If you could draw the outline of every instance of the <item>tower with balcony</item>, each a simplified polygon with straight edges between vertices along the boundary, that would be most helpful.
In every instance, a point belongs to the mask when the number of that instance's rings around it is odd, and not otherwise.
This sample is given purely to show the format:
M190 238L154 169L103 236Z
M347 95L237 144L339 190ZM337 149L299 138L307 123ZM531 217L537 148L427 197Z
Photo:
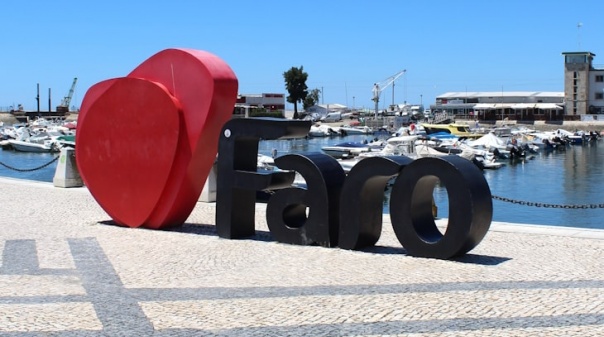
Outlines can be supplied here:
M592 62L595 54L588 52L565 52L561 54L564 56L564 88L566 107L566 115L572 116L589 114L590 96L590 72L592 69Z

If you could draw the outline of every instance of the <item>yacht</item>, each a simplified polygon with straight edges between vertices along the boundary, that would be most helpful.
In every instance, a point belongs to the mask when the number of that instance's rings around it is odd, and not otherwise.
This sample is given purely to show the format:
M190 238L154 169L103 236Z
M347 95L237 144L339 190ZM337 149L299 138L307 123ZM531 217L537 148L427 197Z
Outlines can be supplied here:
M431 134L441 132L446 132L454 135L461 138L479 138L484 135L474 133L471 131L469 125L465 124L458 124L454 123L446 124L430 124L422 123L423 128L428 136Z

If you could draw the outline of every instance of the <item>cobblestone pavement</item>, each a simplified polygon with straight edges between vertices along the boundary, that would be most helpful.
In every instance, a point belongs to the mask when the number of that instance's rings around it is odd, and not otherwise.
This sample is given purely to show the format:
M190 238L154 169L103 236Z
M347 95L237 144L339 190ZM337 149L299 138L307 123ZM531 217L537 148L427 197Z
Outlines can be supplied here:
M257 236L244 240L218 239L214 226L214 204L199 203L185 225L178 229L167 231L122 228L110 224L110 219L84 188L60 189L48 184L0 178L0 336L604 336L604 230L569 236L550 227L534 228L523 232L524 226L495 224L480 245L468 255L452 261L408 257L386 221L382 236L376 247L362 251L348 251L336 248L304 247L272 242L265 222L263 204L257 208Z

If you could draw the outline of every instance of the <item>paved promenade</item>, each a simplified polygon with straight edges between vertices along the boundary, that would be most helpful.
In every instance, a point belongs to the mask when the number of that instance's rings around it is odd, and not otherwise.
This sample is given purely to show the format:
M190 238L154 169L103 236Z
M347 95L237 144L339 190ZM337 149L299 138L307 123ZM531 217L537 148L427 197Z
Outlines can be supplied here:
M264 218L263 204L258 206L256 237L245 240L218 239L214 226L215 205L200 202L185 225L177 230L157 231L116 227L84 188L55 188L50 184L0 178L0 336L403 336L604 336L604 231L516 225L495 223L481 244L468 255L453 261L407 257L387 222L377 247L364 251L347 251L336 248L304 247L276 243L271 240Z

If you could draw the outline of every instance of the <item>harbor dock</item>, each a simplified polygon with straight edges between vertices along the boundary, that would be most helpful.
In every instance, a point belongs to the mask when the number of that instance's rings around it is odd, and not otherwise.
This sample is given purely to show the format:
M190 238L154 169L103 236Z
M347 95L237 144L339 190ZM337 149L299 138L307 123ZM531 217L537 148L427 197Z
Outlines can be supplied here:
M282 244L272 240L265 219L265 204L256 204L256 236L243 240L220 239L215 232L215 204L199 202L184 226L166 231L126 228L112 225L111 219L99 206L85 187L58 188L48 183L0 177L0 336L392 336L604 336L604 230L541 226L494 222L484 240L468 254L450 261L407 256L394 234L388 215L384 215L383 234L375 247L361 251Z

